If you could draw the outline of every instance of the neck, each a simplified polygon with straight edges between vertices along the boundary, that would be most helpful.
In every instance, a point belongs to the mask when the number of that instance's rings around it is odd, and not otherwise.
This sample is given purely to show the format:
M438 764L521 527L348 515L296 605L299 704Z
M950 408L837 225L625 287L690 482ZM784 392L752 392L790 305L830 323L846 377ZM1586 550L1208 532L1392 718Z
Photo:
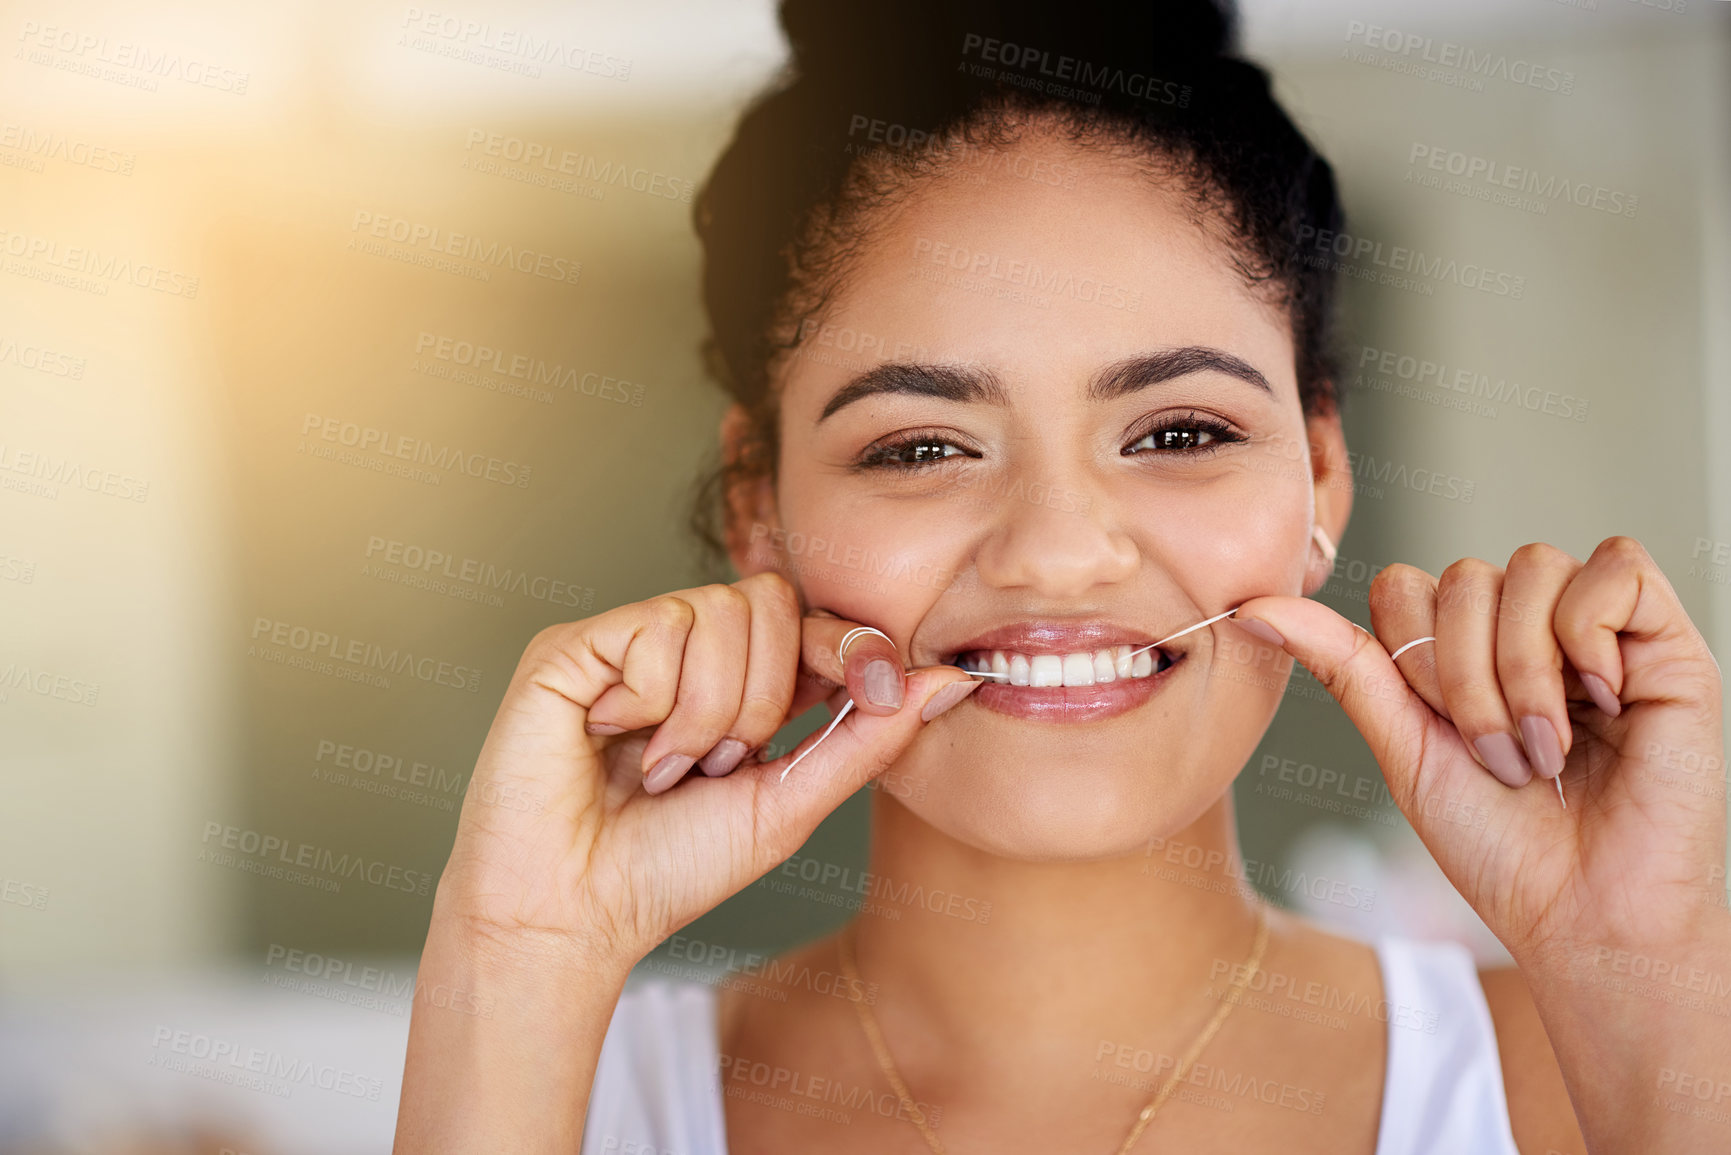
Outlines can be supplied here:
M1023 862L980 851L944 835L883 792L874 792L870 863L873 881L857 925L857 961L864 981L878 985L878 1012L920 1022L951 1046L988 1058L1036 1038L1124 1042L1196 1016L1199 996L1211 987L1219 997L1252 947L1259 900L1243 875L1230 791L1187 828L1122 857L1086 862Z

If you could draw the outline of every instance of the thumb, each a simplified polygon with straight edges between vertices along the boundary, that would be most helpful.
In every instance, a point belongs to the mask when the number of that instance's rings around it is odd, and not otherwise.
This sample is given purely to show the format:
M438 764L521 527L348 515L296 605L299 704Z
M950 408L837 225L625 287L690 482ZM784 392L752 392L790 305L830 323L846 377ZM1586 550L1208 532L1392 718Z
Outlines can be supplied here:
M863 713L856 705L824 738L822 729L813 733L792 752L770 762L743 766L732 775L738 778L742 771L752 780L761 831L772 832L770 840L786 846L791 854L833 809L893 764L927 724L941 724L942 713L957 704L983 683L945 665L908 672L906 676L904 701L900 709L888 715ZM838 711L846 698L840 690L829 700L832 714ZM798 764L784 780L783 771L797 760Z
M1245 601L1233 619L1251 634L1277 646L1303 665L1339 703L1366 741L1389 786L1391 795L1416 828L1423 829L1421 815L1427 812L1420 790L1428 797L1440 791L1459 801L1492 806L1497 791L1489 774L1461 772L1463 766L1478 770L1470 755L1437 760L1446 769L1436 780L1421 783L1419 772L1428 744L1436 739L1435 727L1444 722L1408 683L1381 643L1370 633L1319 602L1301 597L1265 596Z

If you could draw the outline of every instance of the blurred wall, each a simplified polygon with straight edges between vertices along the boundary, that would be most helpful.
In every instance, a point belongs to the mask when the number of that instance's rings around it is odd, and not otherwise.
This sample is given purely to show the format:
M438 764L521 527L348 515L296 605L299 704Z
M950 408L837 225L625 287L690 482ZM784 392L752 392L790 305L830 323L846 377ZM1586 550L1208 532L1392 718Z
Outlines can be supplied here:
M477 21L582 47L577 68L541 65L443 33L407 6L306 3L257 12L207 4L159 14L97 3L0 9L0 256L0 878L19 901L0 902L0 978L260 957L272 944L351 955L416 952L467 776L517 655L539 627L704 580L683 527L689 483L712 459L721 395L702 379L690 195L780 49L764 3L474 6ZM1572 75L1571 92L1433 79L1349 37L1366 13L1253 4L1251 44L1341 174L1349 215L1343 321L1348 434L1361 487L1329 601L1361 622L1370 574L1395 559L1431 568L1545 539L1581 556L1612 532L1642 539L1722 654L1731 642L1720 543L1729 542L1726 104L1730 4L1672 12L1601 0L1602 11L1533 2L1517 15L1413 6L1415 24ZM1238 786L1248 856L1311 863L1383 889L1376 910L1318 909L1340 925L1476 934L1390 804L1358 735L1304 673ZM755 886L690 929L693 938L773 950L846 918L846 901L789 899ZM1481 158L1605 193L1600 208L1543 196L1502 204L1483 178L1448 186L1455 158ZM853 867L863 862L863 796L826 822L809 854ZM1452 271L1375 283L1396 245ZM318 868L271 876L284 851Z

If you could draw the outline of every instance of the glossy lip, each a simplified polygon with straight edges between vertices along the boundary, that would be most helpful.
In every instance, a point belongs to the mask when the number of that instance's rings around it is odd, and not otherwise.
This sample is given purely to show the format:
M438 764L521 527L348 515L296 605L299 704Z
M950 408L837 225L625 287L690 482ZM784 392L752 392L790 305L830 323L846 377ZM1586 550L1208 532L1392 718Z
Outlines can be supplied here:
M1085 686L1032 687L1012 686L988 679L961 704L964 708L970 704L1001 714L1026 720L1073 723L1098 721L1125 713L1145 703L1182 667L1186 654L1177 654L1166 668L1145 677L1122 679Z

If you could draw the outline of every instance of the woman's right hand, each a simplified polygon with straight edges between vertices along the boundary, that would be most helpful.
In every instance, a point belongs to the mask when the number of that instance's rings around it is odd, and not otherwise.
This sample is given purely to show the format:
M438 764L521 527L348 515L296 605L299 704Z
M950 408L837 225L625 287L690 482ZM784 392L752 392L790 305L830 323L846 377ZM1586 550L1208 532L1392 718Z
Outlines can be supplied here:
M501 946L543 948L571 944L629 967L661 941L793 854L826 814L893 762L925 723L981 684L952 666L906 672L891 642L863 632L848 647L845 671L835 651L854 622L820 613L802 617L794 589L774 572L662 595L541 631L526 648L487 735L462 808L456 839L435 900L434 920ZM827 697L833 713L847 696L856 703L850 715L784 782L777 779L793 754L762 764L753 753L791 719ZM696 761L698 773L672 789Z

